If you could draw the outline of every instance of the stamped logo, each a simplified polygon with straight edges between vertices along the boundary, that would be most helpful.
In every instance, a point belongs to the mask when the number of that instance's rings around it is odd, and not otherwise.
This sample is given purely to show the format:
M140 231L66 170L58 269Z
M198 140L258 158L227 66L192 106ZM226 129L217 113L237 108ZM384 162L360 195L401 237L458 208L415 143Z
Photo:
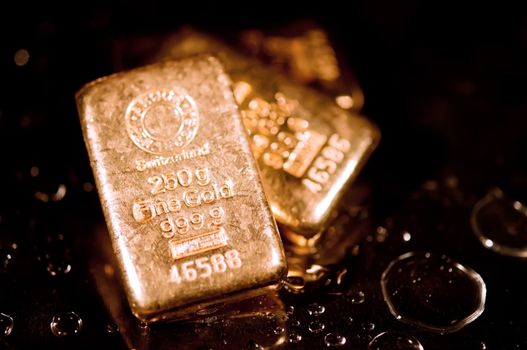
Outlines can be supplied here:
M129 105L126 111L125 118L126 128L129 136L136 146L149 153L161 155L173 154L192 142L196 135L199 125L199 112L194 100L185 89L178 87L163 88L137 96Z

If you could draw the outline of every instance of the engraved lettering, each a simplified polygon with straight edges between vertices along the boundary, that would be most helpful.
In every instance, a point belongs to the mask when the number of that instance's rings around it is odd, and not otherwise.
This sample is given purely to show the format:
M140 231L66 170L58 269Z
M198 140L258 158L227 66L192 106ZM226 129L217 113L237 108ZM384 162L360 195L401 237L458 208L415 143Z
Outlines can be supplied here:
M197 190L192 190L184 192L183 196L185 204L188 206L186 207L194 207L200 204L200 203Z
M159 167L179 162L185 160L192 159L209 155L211 151L208 142L202 146L182 151L171 156L163 157L159 156L153 159L149 160L135 160L135 166L136 170L141 171L145 171L145 170Z
M125 122L129 137L137 147L149 153L158 154L172 154L189 144L196 137L199 121L199 112L194 100L182 87L173 87L169 89L164 88L137 96L129 105L125 114ZM160 163L164 165L168 164L169 159L160 159Z
M223 228L221 228L216 230L204 233L199 235L184 239L173 239L169 241L170 250L173 258L175 259L179 259L202 252L219 248L227 245L227 236Z
M212 182L208 186L191 187L183 191L176 191L172 192L164 198L148 199L141 198L134 201L132 205L132 214L135 221L139 223L144 223L156 217L171 213L179 212L184 208L196 208L202 205L206 205L213 204L221 200L233 198L235 195L233 180L228 180L220 186ZM217 213L213 215L220 216Z
M185 261L181 263L172 265L170 269L170 281L174 283L180 284L184 282L192 282L198 279L204 279L209 278L214 274L220 274L224 273L228 270L235 270L241 268L243 265L239 252L235 249L231 249L222 254L223 253L214 254L209 257L205 256L190 260Z
M299 116L303 113L297 100L290 99L280 92L275 94L275 102L269 103L258 97L246 101L248 94L251 90L246 87L244 82L239 82L239 96L244 96L245 105L242 109L242 115L245 126L251 136L251 147L256 158L261 160L265 165L277 170L282 170L295 177L302 178L327 140L326 136L309 128L309 122Z
M346 152L350 149L351 145L349 141L341 137L337 134L333 134L329 137L328 142L307 172L307 178L302 179L302 183L312 192L317 193L322 190L324 184L329 181L331 174L335 173L339 163L343 161Z
M174 172L161 174L152 176L147 179L147 182L152 185L151 194L159 194L168 191L172 191L176 190L178 186L188 187L195 181L198 185L203 186L207 185L210 181L209 173L207 168L198 168L193 172L188 169L184 169L178 170L175 174Z
M155 209L156 215L160 215L165 214L169 212L169 208L166 202L156 202L155 205Z
M176 216L171 216L162 221L159 225L160 227L162 236L166 238L171 238L177 235L184 235L189 232L190 229L197 231L205 227L208 229L216 229L224 224L225 216L223 208L219 207L215 207L204 213L198 211L194 211L189 214L180 214Z
M144 223L150 220L156 216L155 206L149 201L140 199L133 203L132 210L133 216L136 221L140 223Z

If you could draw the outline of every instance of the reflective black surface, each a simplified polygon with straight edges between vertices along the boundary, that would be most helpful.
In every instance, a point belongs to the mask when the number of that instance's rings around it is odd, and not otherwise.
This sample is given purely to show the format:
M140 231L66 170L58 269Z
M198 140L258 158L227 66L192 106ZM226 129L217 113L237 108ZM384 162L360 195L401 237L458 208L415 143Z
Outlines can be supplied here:
M522 248L527 234L523 204L527 202L527 23L520 9L442 4L436 7L386 1L354 2L345 11L337 1L320 3L225 4L209 2L191 4L123 3L102 8L90 3L76 8L38 9L22 4L16 9L0 8L0 23L0 287L0 321L0 346L8 349L45 348L188 348L319 348L334 347L367 349L371 341L371 348L395 349L403 345L415 350L419 341L425 349L526 349L527 303L523 277L527 275L527 263L521 258L496 253L495 245L500 242ZM74 102L74 93L82 84L120 69L116 52L121 41L142 37L160 37L187 23L222 35L259 26L270 27L305 18L316 19L345 50L365 91L365 114L378 124L383 134L382 143L345 199L329 233L337 241L348 233L349 246L329 242L327 246L347 252L339 262L331 261L336 255L322 249L316 256L294 251L296 266L311 267L310 284L294 279L277 294L264 296L235 308L227 306L198 321L145 328L137 325L126 309L111 262L102 214L83 142ZM441 264L415 269L415 288L404 285L404 292L415 299L415 313L404 303L405 316L397 321L382 296L381 275L395 258L410 252L454 261L479 273L486 286L485 310L477 319L456 331L439 332L407 319L424 318L433 322L457 322L475 303L471 285L461 281L455 289L437 273ZM476 203L497 188L509 198L480 213L478 230L491 238L490 244L475 233L470 221ZM365 199L358 208L354 200L358 194ZM323 261L332 264L321 268L310 264Z

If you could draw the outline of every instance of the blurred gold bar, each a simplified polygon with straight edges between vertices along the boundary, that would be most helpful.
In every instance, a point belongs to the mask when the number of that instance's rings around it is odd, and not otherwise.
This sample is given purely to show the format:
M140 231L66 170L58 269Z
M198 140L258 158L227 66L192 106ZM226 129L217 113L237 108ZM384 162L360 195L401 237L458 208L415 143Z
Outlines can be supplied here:
M364 104L364 96L360 85L355 75L346 62L345 55L335 47L326 30L315 22L309 21L299 21L271 30L256 29L242 32L238 39L242 48L251 55L265 62L280 68L290 77L297 82L319 88L330 95L334 97L334 102L341 108L356 112L360 111Z
M86 85L76 94L82 127L111 239L123 277L125 290L133 313L142 321L151 322L185 315L219 302L251 295L273 285L282 278L286 269L285 257L276 225L266 200L246 133L230 88L230 81L217 59L203 56L174 62L166 62L99 79Z
M167 41L154 60L183 57L194 54L208 52L218 56L234 82L232 86L235 98L240 108L244 124L250 135L252 150L257 160L266 194L276 219L294 231L310 237L322 231L327 224L331 213L344 191L355 177L379 141L380 135L376 127L368 120L339 108L327 97L293 82L279 73L260 64L254 60L241 55L215 39L191 29L184 29Z

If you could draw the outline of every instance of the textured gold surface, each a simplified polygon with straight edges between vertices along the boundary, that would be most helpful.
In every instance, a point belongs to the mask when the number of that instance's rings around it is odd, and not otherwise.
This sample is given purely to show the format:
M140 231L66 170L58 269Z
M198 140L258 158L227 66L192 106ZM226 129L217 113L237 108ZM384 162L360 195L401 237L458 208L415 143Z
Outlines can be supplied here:
M334 47L327 32L320 26L313 22L307 21L300 21L271 31L257 30L250 30L243 32L240 36L240 44L250 54L283 70L293 79L298 82L320 88L335 98L334 102L342 108L357 112L361 110L364 104L364 96L360 85L354 74L347 64L343 54Z
M198 53L209 52L218 56L234 82L232 87L246 127L250 134L253 153L257 159L266 193L276 219L293 230L309 237L315 235L325 227L331 213L346 187L358 173L363 164L377 144L380 136L376 127L366 119L340 109L328 98L313 90L303 87L255 61L238 54L231 49L215 39L190 29L185 29L168 41L155 60L185 56Z
M218 61L211 57L200 57L174 62L166 62L103 78L86 85L76 96L84 135L113 246L123 273L125 288L133 313L143 321L155 321L165 318L176 309L207 303L240 292L273 284L283 276L286 266L280 239L271 211L267 203L245 131L229 86L230 82Z

